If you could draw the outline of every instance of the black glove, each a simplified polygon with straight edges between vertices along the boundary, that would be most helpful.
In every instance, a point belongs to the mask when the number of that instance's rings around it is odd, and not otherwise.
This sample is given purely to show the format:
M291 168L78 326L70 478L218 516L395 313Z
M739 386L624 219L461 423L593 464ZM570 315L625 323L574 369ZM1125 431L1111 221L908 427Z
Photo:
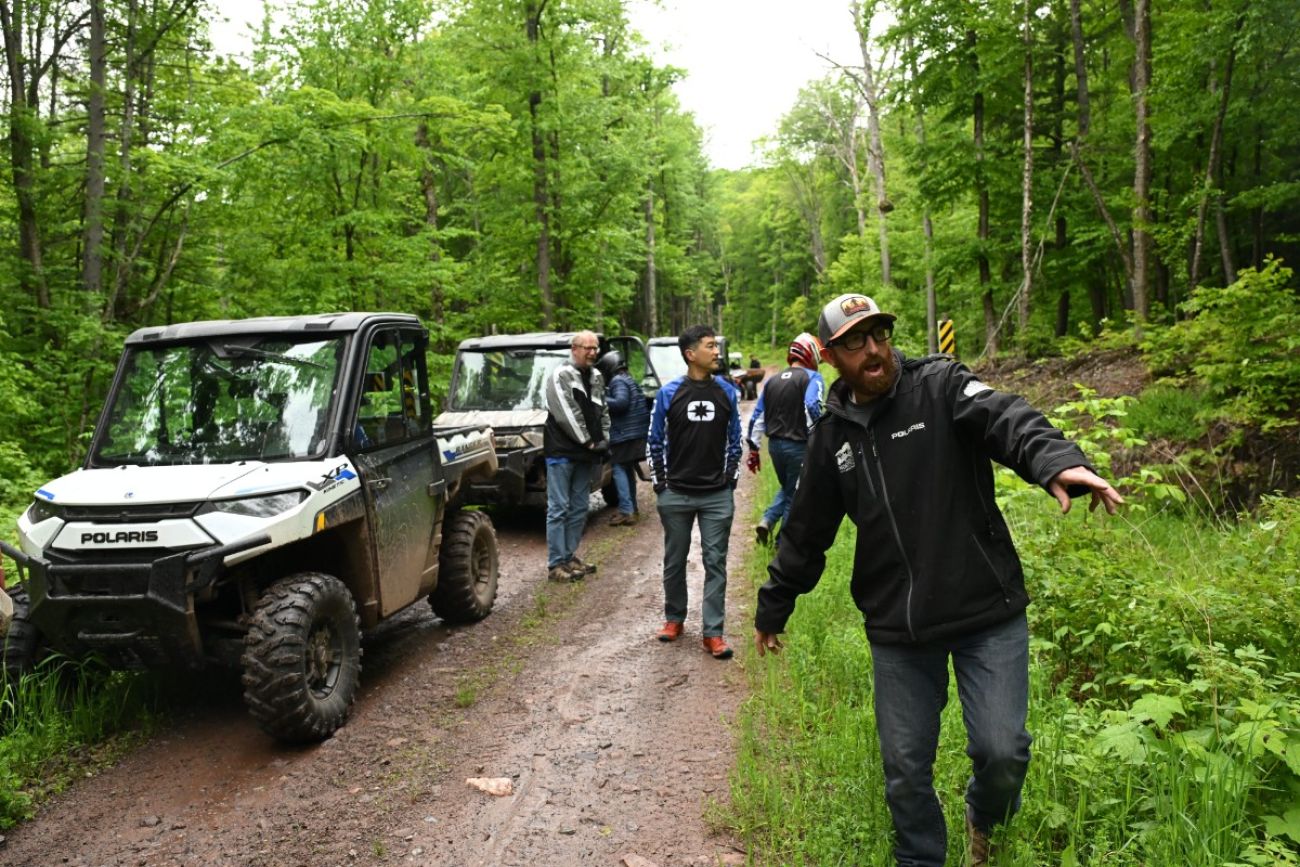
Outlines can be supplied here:
M666 483L660 483L653 486L653 489L656 495L662 494L667 488Z
M728 482L729 486L732 491L736 490L738 483L738 478L733 478Z
M609 453L609 443L604 440L592 442L590 447L593 452L602 455Z

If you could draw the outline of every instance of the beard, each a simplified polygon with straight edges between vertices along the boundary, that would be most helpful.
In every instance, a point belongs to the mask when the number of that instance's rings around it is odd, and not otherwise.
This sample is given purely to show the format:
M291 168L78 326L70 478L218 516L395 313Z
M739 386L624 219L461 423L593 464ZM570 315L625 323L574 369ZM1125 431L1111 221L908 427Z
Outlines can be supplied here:
M859 401L872 400L888 393L893 386L898 373L898 363L892 348L887 346L851 362L845 367L835 365Z

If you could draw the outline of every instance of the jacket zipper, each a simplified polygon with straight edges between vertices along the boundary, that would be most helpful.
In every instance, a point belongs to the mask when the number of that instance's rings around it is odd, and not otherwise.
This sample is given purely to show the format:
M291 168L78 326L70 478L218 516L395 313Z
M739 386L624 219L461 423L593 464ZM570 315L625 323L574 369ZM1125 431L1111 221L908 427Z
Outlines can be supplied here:
M972 458L972 469L974 477L974 488L985 518L987 532L990 539L995 539L996 537L994 522L980 485L979 467L976 461Z
M881 489L885 510L889 518L891 528L906 570L908 585L905 616L909 636L913 641L917 641L912 621L911 611L914 586L914 578L913 571L906 553L889 497L883 467L880 461L873 430L867 429L875 463L880 472L882 485Z
M1011 606L1011 601L1004 582L1000 573L994 565L992 561L979 539L977 534L972 533L972 538L998 584L1003 596L1005 604Z

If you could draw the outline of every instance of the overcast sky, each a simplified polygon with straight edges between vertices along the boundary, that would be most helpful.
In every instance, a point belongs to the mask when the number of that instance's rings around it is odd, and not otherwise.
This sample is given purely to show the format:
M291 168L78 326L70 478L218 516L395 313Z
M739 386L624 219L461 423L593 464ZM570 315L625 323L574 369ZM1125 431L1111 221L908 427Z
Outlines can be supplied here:
M688 76L674 87L684 108L694 113L706 136L705 150L715 167L735 169L754 163L753 140L774 133L778 120L791 106L800 88L809 80L823 76L829 68L818 52L846 64L861 63L847 0L663 0L657 5L650 0L629 0L628 7L633 26L647 38L660 62L684 68ZM222 0L219 14L229 17L229 23L214 21L210 32L218 50L234 53L248 49L248 24L256 25L262 17L262 0Z

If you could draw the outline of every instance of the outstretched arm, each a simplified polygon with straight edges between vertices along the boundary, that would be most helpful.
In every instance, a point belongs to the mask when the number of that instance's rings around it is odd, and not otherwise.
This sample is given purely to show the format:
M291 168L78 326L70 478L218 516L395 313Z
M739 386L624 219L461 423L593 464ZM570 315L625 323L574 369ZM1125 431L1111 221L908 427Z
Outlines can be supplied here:
M1071 507L1071 499L1066 490L1072 486L1083 486L1091 491L1090 511L1095 510L1098 505L1103 505L1108 514L1115 514L1118 506L1124 504L1124 499L1111 484L1083 466L1076 466L1061 471L1049 481L1048 489L1056 498L1061 506L1062 513L1068 513Z

